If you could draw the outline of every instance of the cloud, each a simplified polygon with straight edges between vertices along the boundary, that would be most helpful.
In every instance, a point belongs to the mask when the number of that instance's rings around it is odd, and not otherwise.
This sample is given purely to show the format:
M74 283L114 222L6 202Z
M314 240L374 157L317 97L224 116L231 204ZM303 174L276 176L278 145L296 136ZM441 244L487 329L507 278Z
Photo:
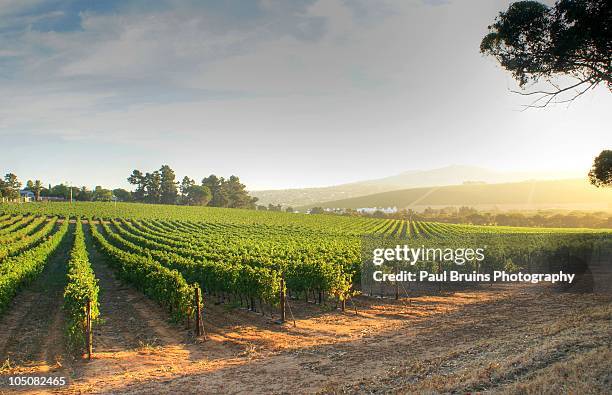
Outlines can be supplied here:
M0 139L20 137L24 141L57 141L56 147L75 142L110 151L130 152L129 147L152 153L147 157L129 157L142 162L160 157L189 162L194 166L233 166L240 175L246 169L261 180L282 162L294 184L296 174L307 174L315 158L319 168L345 169L331 178L358 178L357 174L379 175L414 167L438 166L466 149L472 159L492 162L511 159L520 151L525 156L539 148L522 145L515 135L536 135L531 125L569 135L568 127L557 124L558 112L539 112L532 124L522 124L516 110L522 102L507 92L513 80L477 51L488 24L507 3L503 0L449 3L398 0L244 1L149 1L83 2L52 0L48 1L1 2L0 10ZM588 133L595 142L609 97L599 95L592 106L578 105L572 109L591 122ZM479 148L483 142L497 141L509 151L504 155ZM399 146L397 155L372 155L374 145L382 151ZM309 184L323 183L314 174ZM24 158L22 151L14 157Z
M59 123L63 119L151 104L201 102L205 100L234 100L265 96L329 94L334 91L347 91L368 82L368 72L354 63L352 37L363 36L362 28L375 26L384 20L387 6L371 6L369 2L313 1L290 2L268 0L259 2L230 1L186 2L181 1L143 2L108 2L105 7L92 7L90 2L8 2L0 8L0 38L0 82L4 93L1 128L32 128L34 124Z

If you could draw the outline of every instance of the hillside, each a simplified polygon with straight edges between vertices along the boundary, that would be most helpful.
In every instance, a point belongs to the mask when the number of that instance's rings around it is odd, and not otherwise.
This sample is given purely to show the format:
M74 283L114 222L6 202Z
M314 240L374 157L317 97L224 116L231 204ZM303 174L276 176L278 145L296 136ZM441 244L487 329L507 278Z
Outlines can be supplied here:
M612 190L592 187L585 180L577 179L569 180L539 181L530 181L514 183L484 184L472 184L417 188L398 190L347 199L338 200L299 207L305 209L315 206L330 208L389 207L408 208L420 210L426 207L465 206L471 206L480 209L544 209L561 208L565 209L602 210L612 209Z
M530 179L546 179L561 178L556 174L541 172L536 173L516 172L500 172L480 167L455 165L429 170L416 170L403 172L393 176L326 187L274 190L250 191L251 195L259 199L259 205L280 204L284 206L295 206L313 205L317 203L351 198L411 188L454 185L472 182L499 183L524 181Z

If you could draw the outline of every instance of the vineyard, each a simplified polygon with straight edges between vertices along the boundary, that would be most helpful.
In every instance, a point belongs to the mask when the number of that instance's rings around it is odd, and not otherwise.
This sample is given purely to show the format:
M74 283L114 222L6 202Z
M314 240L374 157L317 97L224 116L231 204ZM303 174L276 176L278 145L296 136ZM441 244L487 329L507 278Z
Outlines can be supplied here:
M251 310L274 311L279 305L282 279L289 295L314 299L332 298L342 301L354 293L363 260L362 241L392 245L402 242L431 246L455 246L477 244L491 246L486 260L478 270L503 269L510 261L519 269L579 256L588 261L592 252L601 253L602 245L609 242L609 232L603 230L494 227L449 224L402 220L354 218L333 216L269 213L241 210L179 208L132 204L54 204L6 206L0 219L0 237L3 243L0 252L3 287L0 293L0 311L6 307L18 289L31 280L42 270L45 261L66 234L69 222L75 222L74 245L70 262L66 297L71 317L78 316L80 311L74 304L88 297L95 301L95 279L88 265L81 220L100 250L109 258L118 276L167 308L176 320L187 320L193 314L192 299L196 287L224 302L236 301ZM424 262L413 270L436 267L436 262ZM475 268L472 261L458 268L468 273Z
M525 228L460 225L418 221L262 212L243 210L103 203L0 205L0 316L9 314L15 298L39 278L50 260L65 251L67 260L60 262L62 291L62 324L68 350L76 354L90 352L97 341L90 327L105 319L98 277L94 266L103 267L114 277L157 304L173 323L191 328L195 322L199 332L200 306L225 305L227 314L233 310L245 311L283 323L291 303L309 303L322 311L345 310L347 300L358 311L352 300L358 295L372 295L371 286L360 281L368 251L365 247L369 242L377 246L409 243L413 245L455 247L486 244L488 252L483 262L468 261L454 268L464 272L489 272L496 269L529 270L546 267L581 272L581 265L596 262L600 265L609 258L612 245L610 230ZM410 269L440 271L451 269L451 265L424 261ZM208 325L204 316L204 329Z

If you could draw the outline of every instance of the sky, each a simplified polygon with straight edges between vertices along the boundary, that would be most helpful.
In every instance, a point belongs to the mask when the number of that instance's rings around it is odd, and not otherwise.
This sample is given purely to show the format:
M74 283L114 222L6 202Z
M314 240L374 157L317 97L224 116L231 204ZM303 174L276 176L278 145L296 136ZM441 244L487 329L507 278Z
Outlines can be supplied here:
M212 173L222 176L238 175L250 190L331 185L387 176L409 170L430 169L455 164L479 166L502 171L552 171L585 173L600 150L612 148L610 117L612 94L603 86L569 104L522 111L527 98L509 92L517 85L495 60L479 54L479 43L496 15L510 3L496 0L375 0L128 1L0 0L0 171L16 173L21 180L41 179L45 184L67 182L74 185L128 187L126 179L134 168L150 172L168 163L181 179L185 174L197 180Z

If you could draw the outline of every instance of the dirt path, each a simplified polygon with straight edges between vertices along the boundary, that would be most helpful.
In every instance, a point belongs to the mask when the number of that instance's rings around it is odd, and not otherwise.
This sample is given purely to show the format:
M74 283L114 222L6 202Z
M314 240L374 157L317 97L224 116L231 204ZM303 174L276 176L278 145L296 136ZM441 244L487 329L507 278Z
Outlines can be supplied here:
M145 347L153 347L184 342L184 336L178 333L166 321L168 316L142 294L129 286L120 282L109 267L105 257L98 252L93 245L90 233L86 231L86 241L92 266L96 276L99 281L100 293L99 303L102 320L95 328L94 334L96 342L94 351L103 353L128 350Z
M420 393L515 392L539 393L545 388L551 388L550 393L564 392L559 383L567 384L576 389L607 391L612 386L605 378L612 369L610 348L612 305L611 297L555 293L528 287L496 287L436 295L415 295L410 302L358 297L359 314L324 311L318 306L292 301L298 327L276 325L267 317L221 305L207 304L205 320L209 335L207 342L194 342L188 332L165 321L165 313L139 294L115 281L104 266L97 266L102 261L94 253L93 258L102 289L108 294L101 299L107 306L107 321L98 327L95 360L85 362L70 387L61 389L61 393L133 393L137 394L214 393ZM155 339L156 345L140 346L142 339Z
M0 320L0 355L5 368L9 368L9 373L35 373L64 371L63 365L64 361L63 316L62 311L63 293L66 282L66 265L72 240L73 226L71 226L56 252L50 259L40 276L31 284L15 297L9 310Z
M99 376L95 389L100 392L145 394L204 393L286 393L457 392L461 393L490 390L516 392L517 379L535 388L534 393L542 391L537 381L547 377L553 382L563 382L555 374L566 374L599 389L610 388L610 384L600 381L612 368L605 358L610 355L610 315L612 307L609 297L534 292L510 288L462 292L441 296L416 297L409 306L394 302L360 298L360 316L335 312L316 314L318 307L295 302L298 327L280 327L257 315L240 310L228 311L224 306L209 306L207 323L213 331L208 342L183 346L187 352L174 354L171 347L165 346L141 356L158 369L135 363L134 356L123 355L126 372L116 377ZM599 368L577 374L571 368L576 363ZM70 392L81 392L84 387L76 386Z
M94 357L92 361L82 360L75 364L75 374L71 386L72 390L78 388L78 392L93 392L101 390L109 383L123 376L131 378L133 370L142 374L152 374L159 369L164 369L165 362L175 359L188 359L191 352L189 345L191 339L188 331L180 326L169 323L167 313L141 293L118 280L108 264L107 258L96 249L87 225L85 225L85 237L92 267L99 282L99 304L101 320L94 325Z
M421 306L413 305L408 313L402 306L386 304L364 306L363 314L358 318L340 316L301 320L299 332L287 328L286 332L271 334L268 328L257 328L260 340L251 340L255 347L252 354L234 362L184 367L184 372L173 377L163 375L147 380L139 380L112 390L136 394L159 393L167 394L178 393L373 393L434 393L490 391L516 393L518 385L533 386L535 394L550 386L552 393L564 391L551 385L565 382L556 375L569 378L564 384L580 385L582 379L586 387L604 391L612 386L604 380L612 366L606 359L610 354L610 300L591 296L559 295L497 290L497 294L467 292L436 300L424 298ZM572 367L580 363L590 367L587 374ZM244 340L248 339L249 332L243 326L239 336ZM432 314L425 313L428 309L435 310Z

